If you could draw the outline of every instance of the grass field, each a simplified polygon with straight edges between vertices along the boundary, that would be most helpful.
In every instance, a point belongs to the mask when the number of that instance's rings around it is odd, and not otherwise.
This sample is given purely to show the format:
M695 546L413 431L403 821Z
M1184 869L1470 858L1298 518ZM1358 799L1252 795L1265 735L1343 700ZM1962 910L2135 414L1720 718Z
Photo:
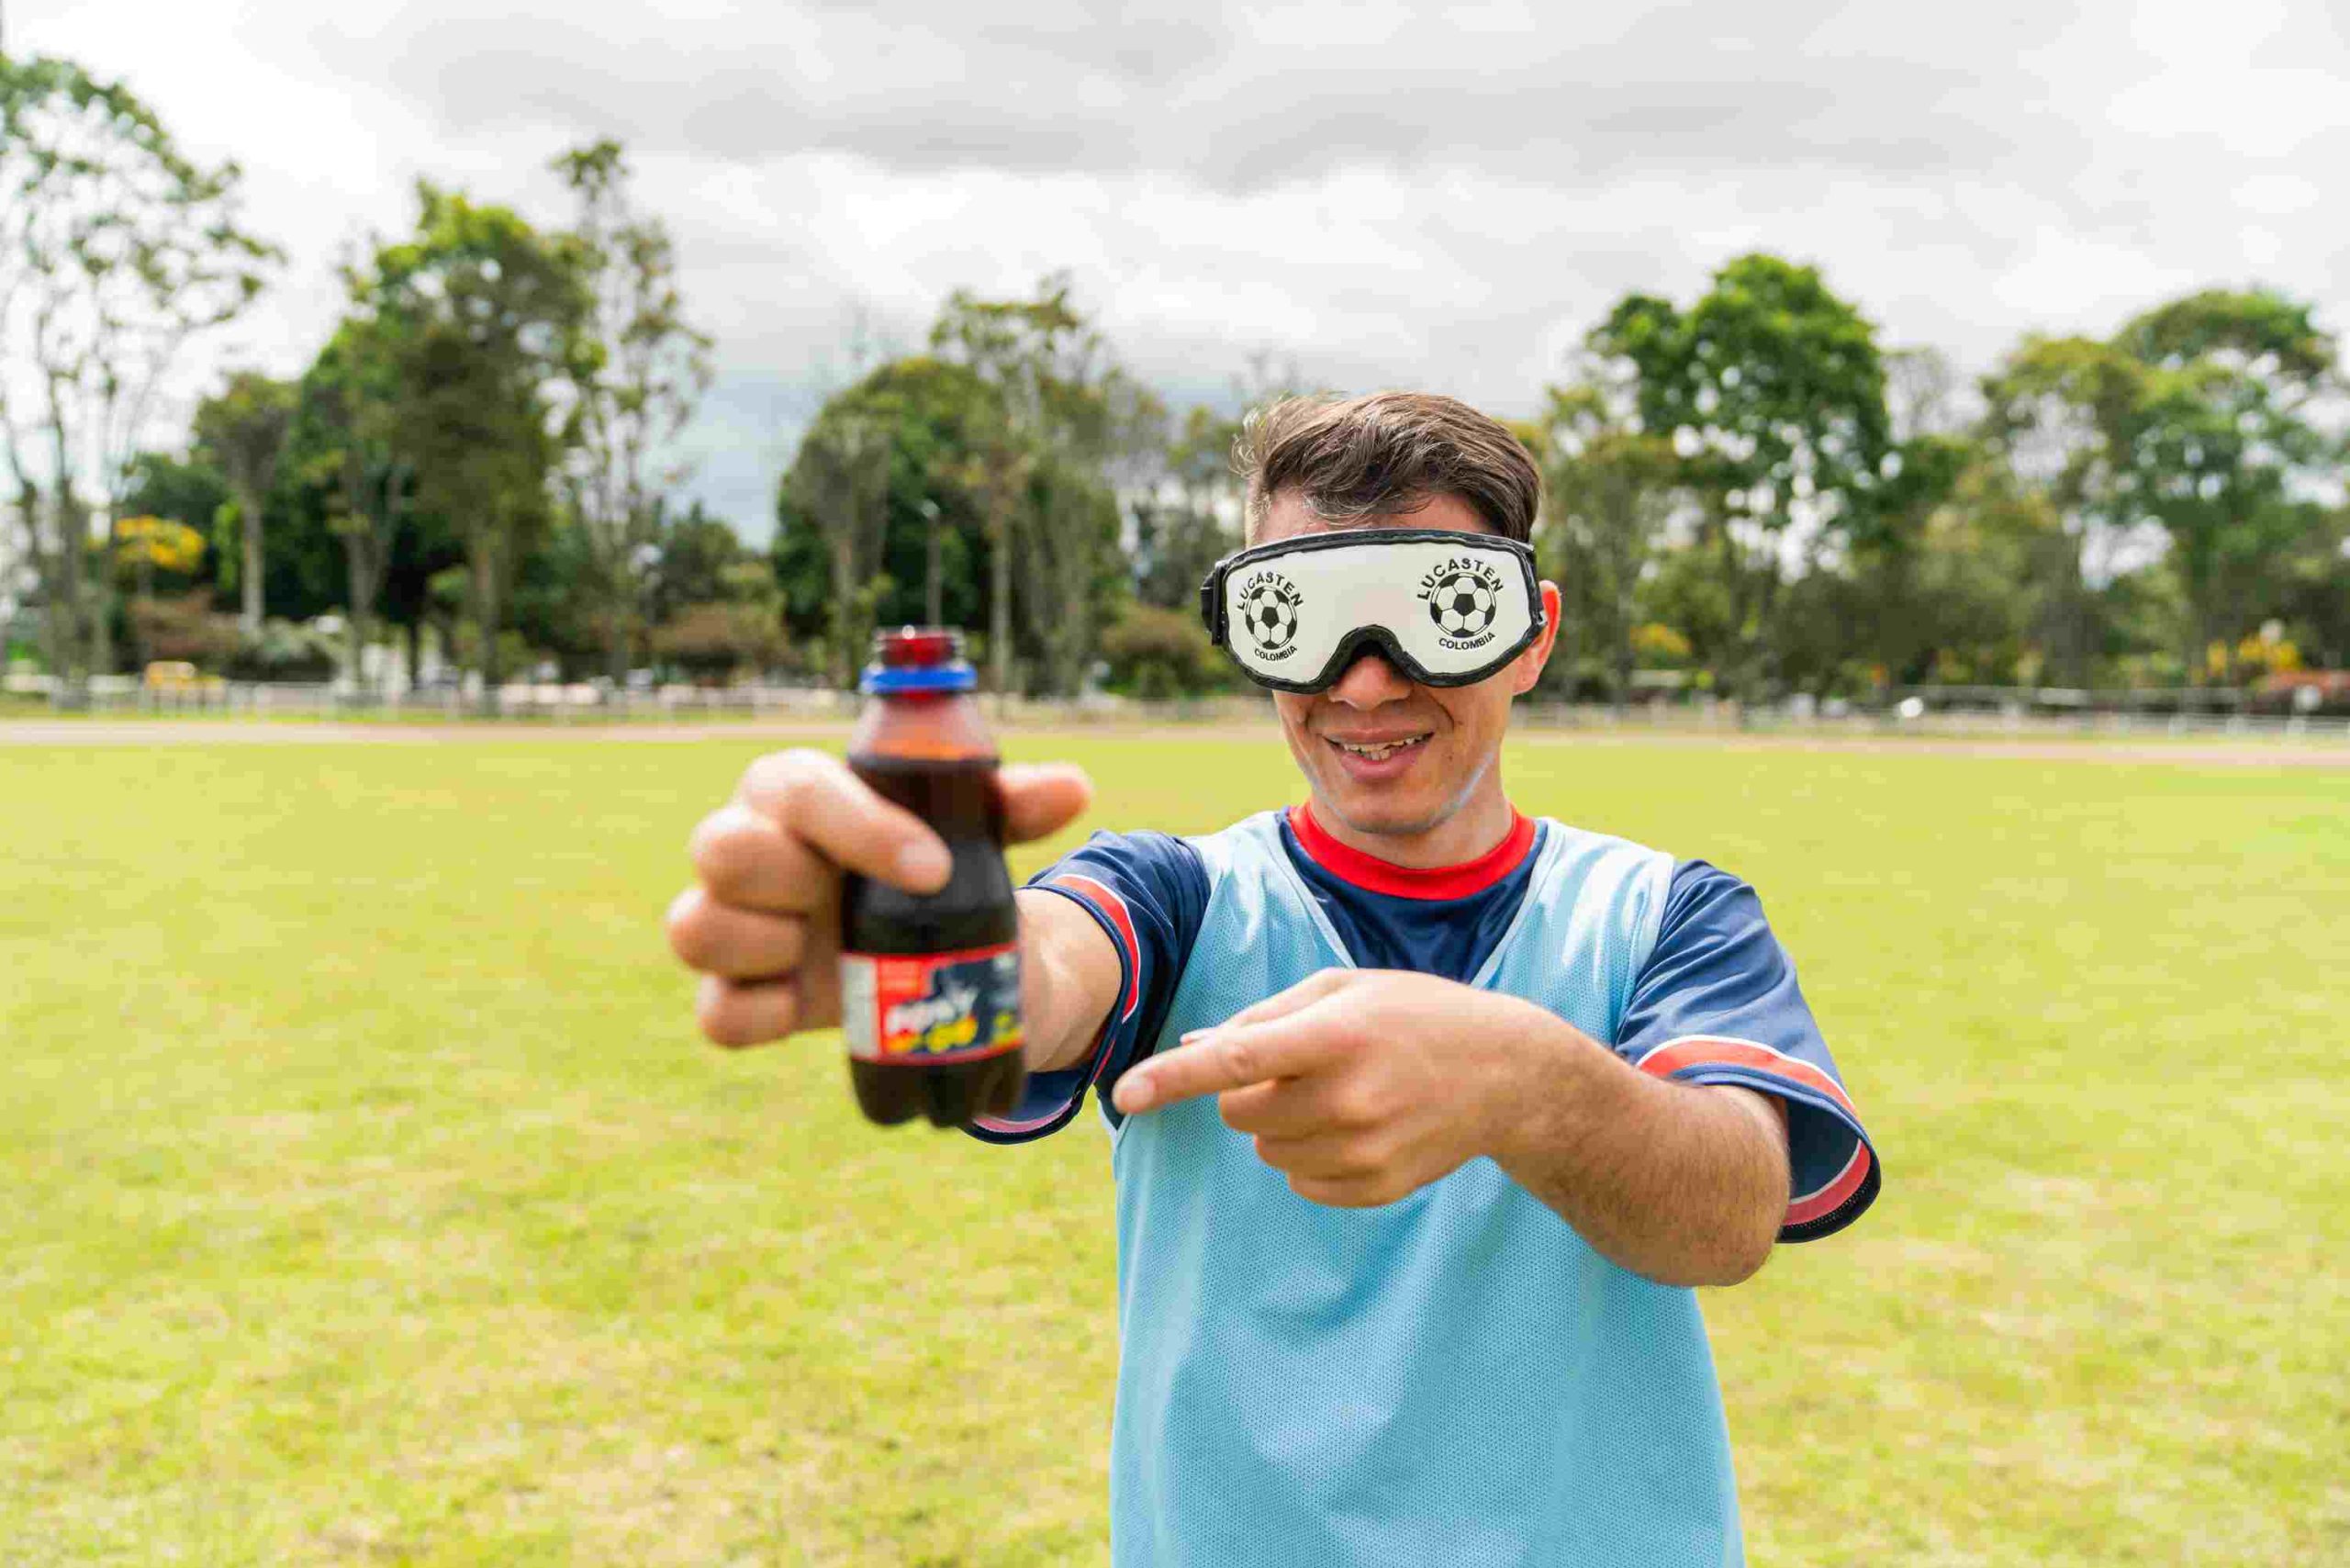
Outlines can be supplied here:
M690 823L722 795L755 747L721 737L673 745L482 740L435 745L0 749L0 1562L1099 1563L1114 1344L1108 1147L1094 1120L1022 1150L858 1121L832 1042L731 1058L698 1046L658 927ZM2350 1000L2350 771L1523 743L1508 764L1520 804L1724 864L1760 884L1886 1157L1886 1194L1856 1231L1779 1256L1755 1282L1708 1298L1757 1564L2350 1562L2350 1073L2340 1034ZM1085 762L1102 787L1092 825L1205 829L1295 792L1274 743L1036 737L1007 749Z

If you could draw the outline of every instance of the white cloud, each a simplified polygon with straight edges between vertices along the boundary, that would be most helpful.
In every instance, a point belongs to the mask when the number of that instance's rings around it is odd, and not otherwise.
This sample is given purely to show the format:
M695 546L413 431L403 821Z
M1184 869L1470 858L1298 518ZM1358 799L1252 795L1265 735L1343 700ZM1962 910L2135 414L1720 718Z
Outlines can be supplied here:
M2264 280L2320 302L2323 322L2344 325L2350 248L2325 201L2322 172L2350 163L2350 51L2324 6L1986 1L1956 9L1762 1L1639 9L1534 6L1053 4L1004 8L927 4L528 3L487 12L432 0L159 7L140 0L14 0L11 48L67 54L131 83L196 151L247 166L252 223L287 244L294 262L267 309L211 346L211 355L297 369L337 308L336 248L408 222L409 183L425 174L557 219L563 202L544 162L560 147L607 133L629 142L644 200L677 231L691 308L721 338L721 382L691 435L703 496L751 532L765 532L772 478L796 424L837 376L852 302L867 303L884 335L911 346L947 289L1013 290L1066 266L1127 363L1176 395L1214 395L1260 348L1335 386L1427 385L1522 412L1583 330L1627 288L1688 296L1729 256L1760 247L1814 261L1898 343L1932 342L1980 370L2025 330L2105 330L2173 290Z

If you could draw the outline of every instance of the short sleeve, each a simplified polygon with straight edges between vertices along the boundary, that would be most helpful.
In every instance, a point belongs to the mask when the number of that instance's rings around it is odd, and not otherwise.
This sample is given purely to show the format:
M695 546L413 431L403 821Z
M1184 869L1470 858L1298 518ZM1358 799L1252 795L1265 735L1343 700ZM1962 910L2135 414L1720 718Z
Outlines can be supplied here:
M1800 1242L1830 1234L1853 1222L1874 1200L1882 1178L1875 1152L1797 983L1794 965L1768 924L1759 897L1747 883L1700 860L1675 868L1656 942L1636 981L1615 1043L1619 1055L1646 1072L1686 1082L1740 1085L1775 1097L1786 1107L1792 1191L1780 1239Z
M1118 1118L1107 1099L1120 1073L1147 1053L1162 1025L1206 909L1208 877L1196 848L1181 839L1158 833L1099 834L1030 880L1029 886L1074 901L1098 923L1117 952L1122 973L1120 992L1088 1058L1074 1069L1030 1075L1023 1103L1004 1118L980 1116L968 1130L987 1142L1025 1142L1058 1130L1076 1117L1089 1089L1098 1092L1106 1116Z

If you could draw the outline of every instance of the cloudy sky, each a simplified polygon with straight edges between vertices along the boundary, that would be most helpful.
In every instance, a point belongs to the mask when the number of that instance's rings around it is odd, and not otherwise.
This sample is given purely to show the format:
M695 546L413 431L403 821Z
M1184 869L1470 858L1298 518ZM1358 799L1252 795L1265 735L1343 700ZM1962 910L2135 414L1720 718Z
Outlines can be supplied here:
M1221 398L1251 353L1269 352L1318 385L1434 386L1505 413L1526 411L1586 327L1628 288L1689 297L1721 261L1759 247L1814 261L1899 344L1933 344L1976 371L2026 330L2108 330L2135 309L2192 286L2264 281L2319 302L2329 328L2350 327L2349 30L2330 0L1908 6L1763 1L1675 6L1114 5L541 1L461 8L434 0L4 0L10 51L64 54L140 92L194 151L246 166L251 224L285 246L291 261L266 309L213 342L207 356L297 372L335 310L334 258L359 237L404 226L420 174L559 220L565 206L545 162L562 147L610 134L632 150L642 199L678 237L690 308L720 342L720 380L690 437L699 495L755 538L767 532L772 479L822 390L839 382L860 314L883 341L913 345L947 290L1013 291L1065 267L1125 361L1178 402Z

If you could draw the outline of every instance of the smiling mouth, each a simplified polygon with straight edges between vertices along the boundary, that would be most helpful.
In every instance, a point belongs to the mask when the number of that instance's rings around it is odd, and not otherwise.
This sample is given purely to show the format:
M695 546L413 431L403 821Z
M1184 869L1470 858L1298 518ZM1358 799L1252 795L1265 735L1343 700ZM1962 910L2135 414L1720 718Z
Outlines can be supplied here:
M1327 736L1323 737L1327 744L1343 755L1371 761L1380 761L1423 745L1432 738L1432 731L1393 740L1371 743L1349 743Z

